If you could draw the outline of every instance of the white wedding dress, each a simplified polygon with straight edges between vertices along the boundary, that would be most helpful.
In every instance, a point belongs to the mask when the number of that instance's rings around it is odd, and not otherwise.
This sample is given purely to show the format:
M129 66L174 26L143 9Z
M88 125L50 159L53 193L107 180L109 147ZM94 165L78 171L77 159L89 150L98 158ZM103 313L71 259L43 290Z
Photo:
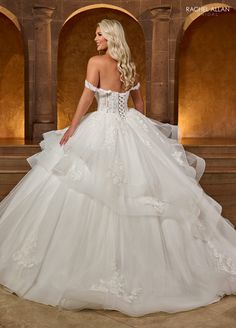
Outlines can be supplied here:
M86 80L84 86L94 91L98 104L97 111L85 114L74 134L64 146L60 146L59 141L68 128L46 132L40 144L42 150L27 159L32 168L0 204L0 285L23 298L68 309L114 309L131 316L138 316L159 311L174 312L191 309L218 301L223 295L236 293L236 233L231 223L221 216L222 207L202 190L199 181L205 169L205 160L185 150L177 139L178 127L156 121L146 117L134 108L128 108L129 91L120 93L95 87ZM132 90L140 87L139 83Z

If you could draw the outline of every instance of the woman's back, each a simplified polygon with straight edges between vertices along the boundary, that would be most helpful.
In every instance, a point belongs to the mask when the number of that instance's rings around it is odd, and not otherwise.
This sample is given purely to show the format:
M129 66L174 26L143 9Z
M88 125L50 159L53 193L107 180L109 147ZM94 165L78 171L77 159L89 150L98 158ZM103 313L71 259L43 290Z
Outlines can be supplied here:
M120 79L120 73L117 67L117 61L112 58L108 55L104 55L100 56L95 56L98 57L99 73L99 83L98 87L107 90L111 90L119 92L123 92L125 90L122 88L123 84Z

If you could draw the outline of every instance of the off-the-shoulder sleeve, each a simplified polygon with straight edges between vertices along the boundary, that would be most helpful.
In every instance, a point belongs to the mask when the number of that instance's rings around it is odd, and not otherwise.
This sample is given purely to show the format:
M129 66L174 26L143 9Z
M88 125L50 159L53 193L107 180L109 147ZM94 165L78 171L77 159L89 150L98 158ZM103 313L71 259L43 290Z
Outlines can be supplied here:
M92 84L86 80L85 81L85 87L89 89L94 92L96 92L98 90L97 87L96 87Z
M136 85L131 88L131 90L138 90L140 88L140 84L139 81Z

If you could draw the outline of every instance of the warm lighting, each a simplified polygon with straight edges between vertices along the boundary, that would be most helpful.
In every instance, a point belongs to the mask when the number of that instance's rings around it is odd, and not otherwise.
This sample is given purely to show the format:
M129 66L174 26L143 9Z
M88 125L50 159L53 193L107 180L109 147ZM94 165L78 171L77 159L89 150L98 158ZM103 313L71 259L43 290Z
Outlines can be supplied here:
M187 29L185 23L185 30L180 48L179 73L178 124L182 131L183 137L195 137L205 138L209 137L236 138L236 113L235 109L236 97L236 64L235 60L236 56L236 11L231 8L230 12L212 12L208 15L203 15L199 16L191 23L187 17L186 21L190 22Z
M16 17L4 8L0 7L0 22L1 26L0 43L0 47L1 51L0 56L0 79L1 84L0 93L0 138L24 138L24 61L23 44L20 32L20 27Z

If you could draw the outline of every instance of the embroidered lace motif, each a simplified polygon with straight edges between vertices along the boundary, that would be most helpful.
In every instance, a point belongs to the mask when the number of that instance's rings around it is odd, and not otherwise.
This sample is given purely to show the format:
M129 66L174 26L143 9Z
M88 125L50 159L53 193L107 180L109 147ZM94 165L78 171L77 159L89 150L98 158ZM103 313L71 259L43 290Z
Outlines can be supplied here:
M144 196L146 197L143 197L143 201L145 205L149 205L153 207L157 212L157 214L161 215L162 214L163 214L167 206L167 202L157 199L147 196Z
M164 202L159 200L155 200L152 205L157 211L159 214L163 214L165 208L165 204Z
M203 241L207 242L209 239L210 235L209 231L207 231L205 226L199 221L194 223L193 222L192 229L191 227L192 231L194 237L202 240Z
M236 264L231 257L221 253L221 252L217 250L217 249L212 241L210 241L211 236L211 232L206 227L206 226L199 221L194 224L192 228L193 234L195 238L198 238L205 242L208 247L209 247L210 251L211 254L215 261L217 269L220 271L222 271L226 272L230 274L236 275Z
M105 137L104 144L105 148L112 148L115 144L117 137L117 128L113 125L112 125L108 128L107 129L105 133Z
M137 115L135 115L135 117L138 122L143 128L147 133L148 129L148 128L145 122L144 121L144 120L141 116Z
M125 176L124 166L122 162L117 159L113 162L115 163L109 169L106 174L107 177L111 179L112 183L119 186L125 183L127 183L127 180Z
M120 272L117 268L115 264L113 263L112 267L112 271L113 273L111 279L106 281L107 280L100 279L98 284L94 284L89 288L90 290L99 291L112 294L120 298L129 303L133 302L138 298L142 291L142 288L135 288L131 291L129 292L127 291L125 278Z
M143 126L141 127L146 131L144 132L148 132L148 128L146 122L145 124L143 117L142 119L141 114L139 117L139 114L134 116L139 125ZM145 139L140 136L139 137L144 144L150 148L151 148L151 144L149 140L147 139Z
M70 168L67 174L69 178L70 178L75 181L78 181L82 179L85 173L86 168L87 168L85 163L82 159L78 158L76 158L76 163L73 164Z
M119 126L119 132L121 132L123 136L127 134L127 125L123 123L125 122L121 122Z
M13 252L12 258L18 265L23 267L24 268L31 268L37 264L38 264L35 255L37 244L37 236L35 232L28 237L26 239L22 247L14 253Z
M236 275L236 264L231 257L227 256L224 254L220 253L211 241L207 241L207 244L211 251L216 261L217 266L218 270L224 271L230 274Z

